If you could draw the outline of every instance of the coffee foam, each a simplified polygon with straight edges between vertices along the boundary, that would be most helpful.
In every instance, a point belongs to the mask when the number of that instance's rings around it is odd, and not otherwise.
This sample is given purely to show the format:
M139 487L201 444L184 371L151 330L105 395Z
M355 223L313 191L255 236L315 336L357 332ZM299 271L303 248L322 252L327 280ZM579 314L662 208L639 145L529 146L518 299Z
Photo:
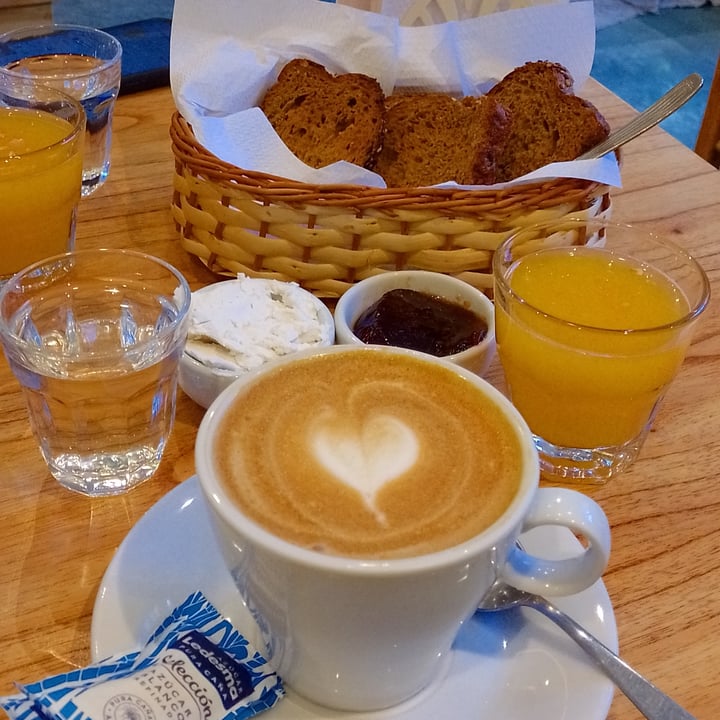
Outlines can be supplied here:
M419 442L413 430L401 420L393 415L373 413L363 417L357 422L348 422L346 418L337 418L334 414L316 419L308 431L309 446L322 467L344 484L358 491L381 524L386 524L386 517L375 505L376 496L386 484L395 480L413 468L419 454Z
M379 558L416 555L455 545L484 530L504 512L517 491L521 469L519 442L508 421L483 394L454 372L417 359L365 350L306 358L274 370L242 391L220 424L215 446L217 470L230 498L249 516L275 534L301 546L341 555Z

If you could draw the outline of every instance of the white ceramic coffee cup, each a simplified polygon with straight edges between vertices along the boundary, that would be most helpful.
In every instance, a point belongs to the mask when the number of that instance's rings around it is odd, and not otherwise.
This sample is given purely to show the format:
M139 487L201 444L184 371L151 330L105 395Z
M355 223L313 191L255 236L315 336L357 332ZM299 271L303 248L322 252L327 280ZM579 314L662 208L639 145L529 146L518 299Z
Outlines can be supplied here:
M468 379L478 391L488 397L509 420L522 446L520 489L500 519L471 540L448 549L416 557L376 561L333 556L299 547L275 536L244 516L228 497L218 477L213 458L213 438L224 415L248 383L267 370L309 355L305 352L274 362L232 384L210 407L201 424L196 445L196 464L201 486L228 567L243 598L256 619L267 646L263 648L287 685L303 697L327 707L365 712L395 705L421 691L437 675L462 623L472 615L481 597L498 577L526 590L554 594L571 594L587 588L601 576L610 555L610 530L602 509L591 498L572 490L561 488L538 488L538 460L530 431L521 416L499 391L470 371L437 358L403 349L336 345L315 353L379 352L407 354L430 363L439 363ZM516 542L521 531L542 525L562 525L585 538L587 547L574 557L557 561L536 558L523 551Z

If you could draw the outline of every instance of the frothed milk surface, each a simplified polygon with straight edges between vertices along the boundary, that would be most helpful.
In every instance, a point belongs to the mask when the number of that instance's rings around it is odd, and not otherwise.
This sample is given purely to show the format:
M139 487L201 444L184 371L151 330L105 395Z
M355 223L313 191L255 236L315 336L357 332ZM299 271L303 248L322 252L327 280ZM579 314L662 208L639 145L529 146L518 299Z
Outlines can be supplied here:
M303 547L337 555L373 558L408 557L451 547L483 531L502 515L516 494L521 473L520 446L514 430L493 402L463 377L446 368L409 357L370 351L313 356L276 368L242 390L222 420L214 444L217 471L229 496L241 510L270 532Z

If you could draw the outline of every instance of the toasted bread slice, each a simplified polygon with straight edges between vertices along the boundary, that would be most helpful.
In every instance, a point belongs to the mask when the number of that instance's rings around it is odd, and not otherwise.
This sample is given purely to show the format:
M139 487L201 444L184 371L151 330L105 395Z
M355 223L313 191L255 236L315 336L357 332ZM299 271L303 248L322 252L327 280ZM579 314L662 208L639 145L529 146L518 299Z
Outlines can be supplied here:
M507 138L509 123L506 110L493 99L469 97L458 100L440 93L423 93L404 96L392 96L388 99L384 141L374 169L383 177L389 187L412 187L433 185L448 181L469 185L491 184L495 182L495 160L497 153L502 151Z
M606 138L609 133L609 127L605 119L591 103L575 95L573 91L573 80L566 68L559 64L546 61L528 62L513 70L488 91L487 97L495 99L508 109L511 119L510 138L498 160L498 181L509 181L552 162L572 160Z
M384 93L376 80L360 73L351 73L334 76L318 63L305 59L293 59L281 71L275 84L270 87L259 104L278 134L292 152L308 165L318 168L342 160L366 167L372 165L382 142L384 118Z

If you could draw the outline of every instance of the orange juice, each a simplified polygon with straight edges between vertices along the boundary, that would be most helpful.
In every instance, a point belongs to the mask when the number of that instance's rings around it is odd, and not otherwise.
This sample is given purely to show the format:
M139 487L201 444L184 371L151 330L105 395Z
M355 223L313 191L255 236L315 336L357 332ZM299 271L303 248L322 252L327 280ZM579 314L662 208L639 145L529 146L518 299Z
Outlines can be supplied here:
M75 212L80 196L82 169L82 124L74 125L62 118L40 110L0 107L0 225L3 240L0 249L0 277L5 277L42 258L68 250L74 235Z
M684 319L690 311L689 302L678 286L663 273L600 248L568 247L539 251L520 258L511 269L507 278L510 289L525 300L525 304L512 299L496 300L496 332L499 352L512 400L536 435L559 447L593 448L620 445L638 436L652 417L654 406L679 369L691 337Z

